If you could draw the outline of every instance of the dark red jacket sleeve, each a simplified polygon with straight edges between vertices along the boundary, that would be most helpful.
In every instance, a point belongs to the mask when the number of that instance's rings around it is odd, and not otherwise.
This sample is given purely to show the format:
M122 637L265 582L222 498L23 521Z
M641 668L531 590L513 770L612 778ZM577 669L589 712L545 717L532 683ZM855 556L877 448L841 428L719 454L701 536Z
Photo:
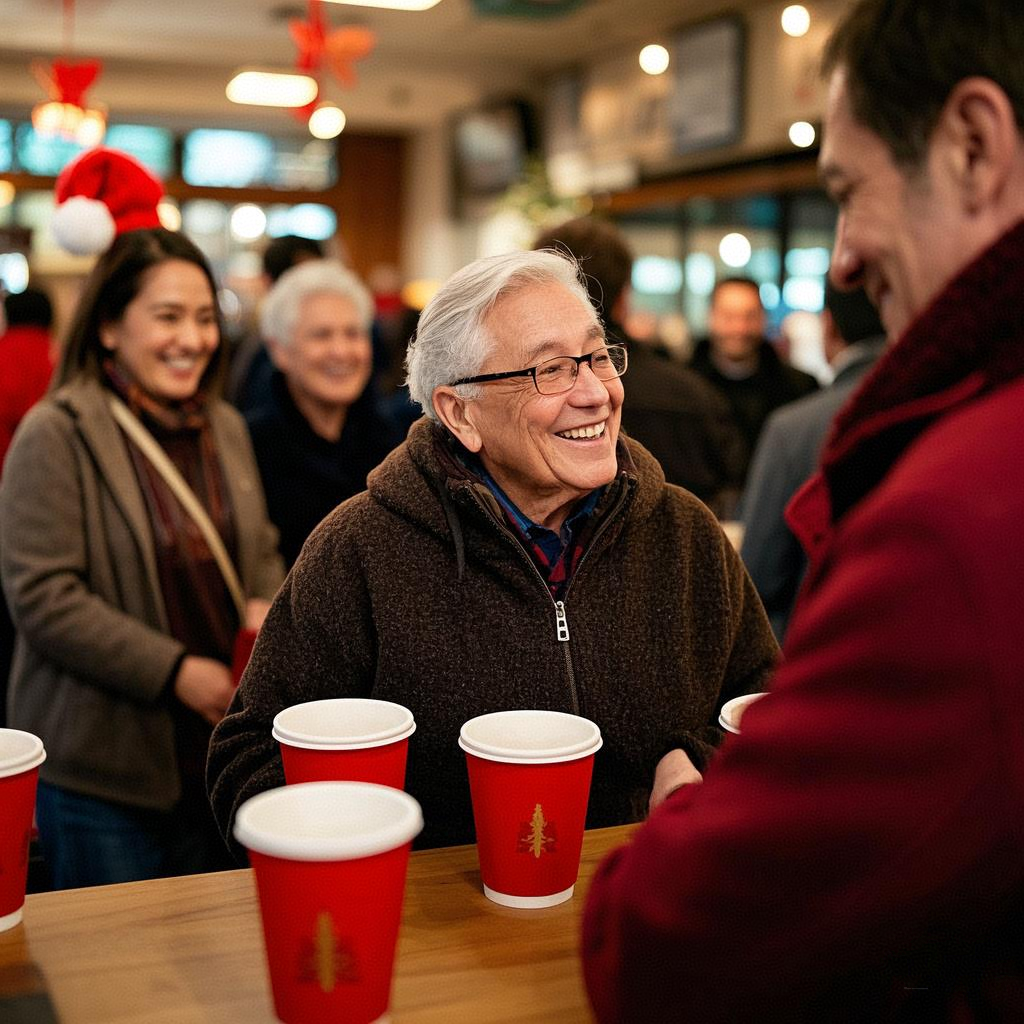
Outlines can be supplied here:
M968 534L963 506L912 493L858 512L834 540L835 563L810 583L771 694L746 712L740 737L729 737L700 785L682 790L657 809L629 846L613 853L602 865L589 893L583 933L584 974L593 1006L600 1021L882 1019L880 1007L898 1004L958 969L993 933L1007 900L1022 889L1024 739L1020 719L1019 611L1024 605L1021 562L983 557L988 538ZM1022 546L1008 532L1000 541L1008 557Z

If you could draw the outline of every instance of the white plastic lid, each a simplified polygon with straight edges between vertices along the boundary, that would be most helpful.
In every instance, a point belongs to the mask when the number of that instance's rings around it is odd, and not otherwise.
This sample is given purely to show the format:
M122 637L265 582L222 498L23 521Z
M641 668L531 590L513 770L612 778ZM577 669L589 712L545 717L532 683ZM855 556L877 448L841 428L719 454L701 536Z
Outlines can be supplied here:
M733 698L724 704L719 714L719 724L727 731L738 735L740 731L739 720L747 706L767 695L763 693L752 693Z
M266 791L246 801L237 812L233 831L236 839L249 850L280 858L301 861L325 861L357 859L389 851L410 842L423 828L422 810L417 801L403 791L370 783L326 781L290 785Z
M24 731L4 728L0 730L0 778L17 775L35 768L45 760L46 755L42 740L33 734Z
M516 763L554 763L578 759L595 753L603 744L598 726L590 720L567 713L543 710L509 710L480 716L465 722L460 731L459 746L468 753L489 760Z
M283 709L274 717L272 734L275 739L291 746L307 749L361 749L385 745L410 737L416 729L411 711L397 703L367 698L334 698L302 703Z

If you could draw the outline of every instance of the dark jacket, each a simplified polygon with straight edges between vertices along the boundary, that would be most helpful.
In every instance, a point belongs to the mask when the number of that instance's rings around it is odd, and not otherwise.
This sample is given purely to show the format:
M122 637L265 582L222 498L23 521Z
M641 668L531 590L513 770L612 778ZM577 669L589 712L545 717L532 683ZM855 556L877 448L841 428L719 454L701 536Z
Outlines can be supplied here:
M125 439L107 407L106 391L97 381L79 379L63 387L33 408L21 425L10 450L0 490L0 557L4 588L19 635L10 684L10 725L40 735L48 752L40 776L51 784L121 804L167 810L179 799L180 787L169 683L186 648L170 634L159 578L151 524ZM237 544L236 567L247 596L271 599L283 575L274 528L269 522L248 437L242 418L224 402L213 402L209 410L211 429L233 518Z
M602 730L605 744L597 756L588 820L595 827L638 819L643 814L657 760L671 748L682 746L700 768L720 740L717 709L730 696L762 688L777 650L762 608L741 563L707 508L683 490L666 484L656 461L634 441L621 442L619 474L593 514L602 518L563 599L570 639L557 639L555 606L548 587L506 524L490 491L456 463L439 429L421 419L404 444L370 475L368 491L343 504L313 533L272 608L230 712L214 733L207 767L214 811L226 835L241 801L283 780L280 758L269 729L276 711L295 703L328 697L373 696L410 707L418 725L410 743L407 788L422 804L426 823L421 845L446 845L472 841L473 829L465 762L456 740L463 721L482 713L511 708L555 709L591 717Z
M708 505L721 518L729 518L735 510L747 457L746 443L732 417L728 403L707 381L687 367L673 363L627 335L620 325L610 321L608 325L609 340L626 343L629 355L628 369L623 381L626 396L622 409L622 425L631 437L640 442L661 464L667 481L689 490Z
M747 446L746 459L742 468L742 476L746 476L750 458L767 417L777 408L817 390L818 384L814 377L783 362L770 342L764 340L759 348L760 358L758 369L751 376L735 380L722 374L712 360L710 340L706 338L697 343L690 364L691 368L717 389L728 401L736 424L743 436Z
M275 371L270 383L270 395L258 409L246 415L271 519L280 532L280 549L287 566L292 566L311 530L341 502L365 489L367 474L402 440L395 424L377 411L369 389L349 408L340 439L334 443L316 434L293 401L283 375Z
M741 517L744 527L741 555L762 600L777 637L782 642L806 563L802 549L783 518L786 505L800 487L812 476L835 416L884 351L885 337L863 340L847 351L850 357L829 387L772 412L759 438L743 497Z
M796 496L788 514L811 559L771 694L745 712L742 735L728 739L698 792L670 797L633 840L602 866L590 891L584 937L586 979L599 1021L678 1020L683 992L686 1017L695 1021L1018 1022L1024 1019L1024 737L1021 611L1024 605L1024 328L1020 312L1024 285L1024 221L959 274L879 363L838 419L818 475Z

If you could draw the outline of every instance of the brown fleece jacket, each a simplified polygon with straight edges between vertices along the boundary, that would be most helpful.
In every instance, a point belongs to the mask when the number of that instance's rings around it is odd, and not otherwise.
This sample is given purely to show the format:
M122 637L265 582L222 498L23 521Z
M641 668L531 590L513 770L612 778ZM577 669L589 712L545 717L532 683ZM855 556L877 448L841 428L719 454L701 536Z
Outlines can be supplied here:
M421 847L472 842L472 816L464 755L456 743L461 724L475 715L510 708L554 709L584 715L599 724L605 743L596 758L587 827L599 827L636 820L643 815L658 759L672 747L682 747L701 769L722 736L716 724L720 704L733 696L762 689L778 654L770 627L749 578L711 513L692 494L666 483L659 464L640 446L624 437L619 444L619 473L594 512L599 521L563 600L570 639L557 639L555 604L540 574L505 522L489 490L459 466L439 429L421 419L405 443L369 476L368 491L340 505L314 532L274 602L237 695L211 741L208 778L214 811L227 836L240 802L284 781L271 723L277 711L292 704L332 696L373 696L410 707L418 725L410 743L406 789L421 802L426 822Z

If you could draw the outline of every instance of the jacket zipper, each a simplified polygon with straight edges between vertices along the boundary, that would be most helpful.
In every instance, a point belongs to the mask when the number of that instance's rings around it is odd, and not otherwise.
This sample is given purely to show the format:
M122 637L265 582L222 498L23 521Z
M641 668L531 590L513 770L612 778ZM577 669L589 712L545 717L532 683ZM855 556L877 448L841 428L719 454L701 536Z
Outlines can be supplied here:
M473 498L486 515L490 517L501 533L527 563L541 584L545 593L554 605L555 613L556 640L565 644L564 649L567 675L573 712L578 715L580 710L579 698L569 644L570 636L569 627L564 602L588 556L612 521L617 516L628 496L628 491L624 486L623 491L615 506L603 520L595 534L588 549L583 553L566 590L563 600L556 601L551 593L550 589L536 565L511 533L474 493Z

